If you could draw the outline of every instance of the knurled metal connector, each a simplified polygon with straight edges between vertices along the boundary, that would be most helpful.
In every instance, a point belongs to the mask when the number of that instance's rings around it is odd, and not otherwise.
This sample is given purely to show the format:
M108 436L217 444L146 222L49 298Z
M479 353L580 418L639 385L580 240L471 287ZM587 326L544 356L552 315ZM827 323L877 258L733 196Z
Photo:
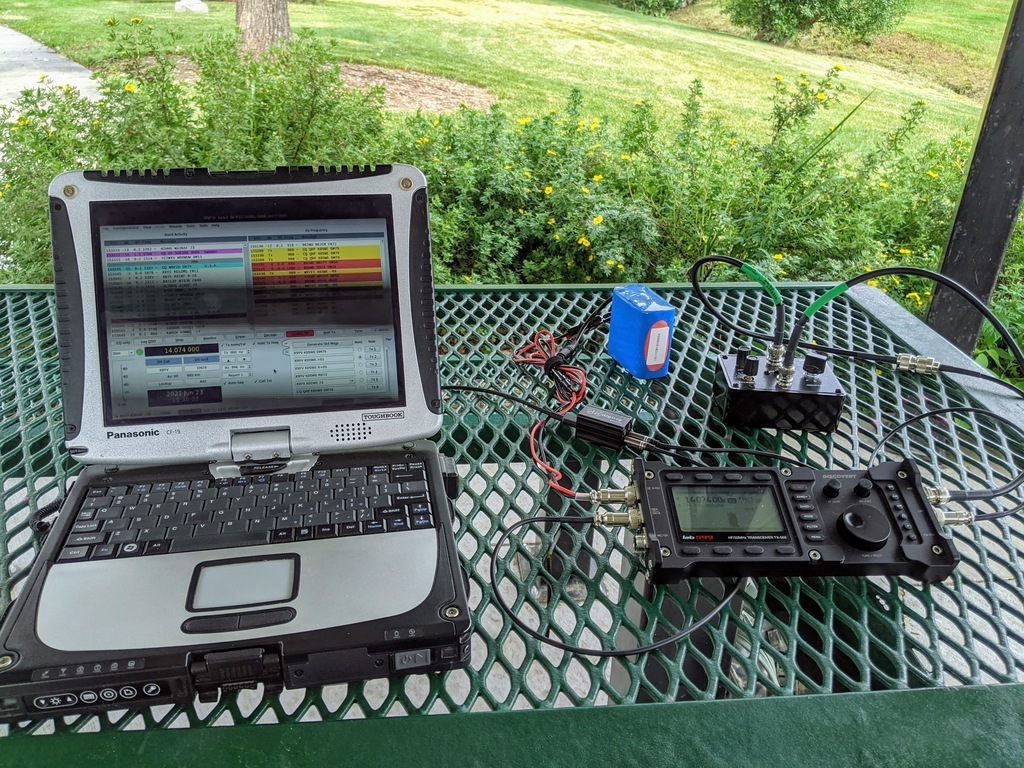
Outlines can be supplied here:
M933 507L942 506L949 503L951 496L951 492L947 489L943 487L927 487L924 489L926 498Z
M639 508L634 506L624 511L611 512L611 511L598 510L594 515L594 520L595 524L607 527L619 526L626 527L635 532L643 526L643 517Z
M778 370L778 377L776 383L776 387L780 389L788 389L792 384L795 374L795 366L781 366Z
M976 522L973 512L965 509L947 509L941 508L951 500L951 492L943 487L925 487L925 497L932 506L938 521L942 526L953 525L972 525Z
M896 367L898 371L907 372L912 372L922 374L937 374L940 369L940 364L934 358L926 356L901 353L896 356L897 360Z
M770 373L780 368L784 358L786 346L779 344L773 344L768 347L766 358L766 371Z
M589 497L592 504L622 504L628 507L635 506L637 499L637 489L635 485L631 485L623 489L602 489L591 491Z
M940 525L944 526L963 525L969 526L975 523L974 514L968 510L960 509L951 510L943 509L936 509L935 513Z

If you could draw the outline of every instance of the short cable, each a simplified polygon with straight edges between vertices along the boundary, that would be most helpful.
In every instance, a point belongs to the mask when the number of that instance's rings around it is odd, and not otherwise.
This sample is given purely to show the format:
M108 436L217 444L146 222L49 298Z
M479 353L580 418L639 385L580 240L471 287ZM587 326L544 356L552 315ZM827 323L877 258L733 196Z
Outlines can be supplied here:
M721 612L739 593L747 579L738 577L726 591L722 599L707 613L699 619L673 634L662 639L636 648L626 649L593 649L567 644L549 637L528 625L513 612L512 608L500 594L499 585L497 553L513 532L528 524L539 523L593 524L593 519L571 516L547 517L542 516L523 519L511 525L499 538L492 551L489 570L491 586L495 601L516 627L534 639L569 653L600 658L612 658L625 657L648 653L684 639L705 626Z

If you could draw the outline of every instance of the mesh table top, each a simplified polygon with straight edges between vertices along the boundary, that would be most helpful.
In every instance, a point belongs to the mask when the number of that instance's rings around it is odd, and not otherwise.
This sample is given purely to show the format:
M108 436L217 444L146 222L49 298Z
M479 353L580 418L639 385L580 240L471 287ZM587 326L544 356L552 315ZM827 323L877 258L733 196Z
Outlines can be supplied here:
M1013 518L953 530L962 561L953 577L937 586L890 578L792 579L752 581L708 627L687 640L637 658L600 659L561 652L529 638L509 621L494 602L488 571L499 534L524 516L586 514L589 509L551 493L525 447L535 415L520 405L483 394L449 391L439 447L459 465L463 488L456 505L456 537L469 584L475 631L471 667L463 671L289 691L276 698L250 690L223 695L217 704L116 711L105 715L31 722L9 727L8 732L86 731L378 717L409 713L442 713L895 689L1019 682L1024 678L1024 524ZM833 364L848 393L840 426L835 434L730 430L712 412L715 357L746 342L715 322L686 287L658 287L657 291L678 308L669 376L652 381L635 380L608 357L598 334L578 359L590 374L589 403L633 415L640 430L669 443L772 450L823 468L859 468L889 429L922 411L960 405L987 405L1019 424L1024 422L1021 406L990 384L967 389L960 380L904 374L840 357ZM703 614L724 589L716 579L650 589L624 532L579 526L529 526L497 554L503 568L502 593L525 621L563 642L595 648L650 641ZM4 503L0 542L0 610L16 596L41 541L28 525L32 514L56 495L65 473L76 469L62 447L61 399L52 290L0 290L0 347L11 351L0 363L0 464ZM578 323L607 297L607 287L476 287L437 291L442 384L488 387L547 404L549 391L539 376L512 363L509 354L539 328L565 329ZM1010 481L1024 466L1020 436L979 414L917 422L887 443L887 457L914 456L928 482L953 488L992 487ZM857 288L813 316L809 336L823 344L884 354L921 352L961 366L966 360L878 291ZM568 432L550 427L545 442L548 457L573 488L621 487L627 482L630 456L572 441ZM752 286L711 286L707 293L724 314L744 327L769 330L775 311L764 291ZM784 287L791 319L823 291L819 286ZM721 461L746 461L736 454ZM998 509L986 502L977 511Z

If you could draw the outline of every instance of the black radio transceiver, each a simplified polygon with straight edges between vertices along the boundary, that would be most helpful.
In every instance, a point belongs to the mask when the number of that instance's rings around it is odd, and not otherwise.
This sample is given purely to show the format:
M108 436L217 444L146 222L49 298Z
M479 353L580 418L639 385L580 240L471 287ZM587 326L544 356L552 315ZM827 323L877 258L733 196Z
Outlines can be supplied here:
M716 467L680 468L657 462L635 460L633 472L634 487L626 492L627 503L634 504L628 513L598 513L597 523L626 524L634 529L636 550L645 556L652 582L662 583L700 576L826 576L901 575L933 583L949 577L960 559L929 503L914 461L884 463L867 470L832 470Z

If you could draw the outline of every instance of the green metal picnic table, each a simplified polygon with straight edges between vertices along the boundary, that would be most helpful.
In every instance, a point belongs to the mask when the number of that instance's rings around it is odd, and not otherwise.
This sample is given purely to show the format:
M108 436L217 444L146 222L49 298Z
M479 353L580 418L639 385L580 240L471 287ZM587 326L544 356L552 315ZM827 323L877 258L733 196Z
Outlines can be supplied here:
M436 440L459 466L463 489L456 505L456 537L468 580L475 627L471 666L455 672L263 694L261 690L226 693L218 703L120 710L103 715L28 721L3 728L0 761L4 766L99 763L292 765L351 764L703 764L780 761L880 764L1020 764L1024 759L1024 524L1014 517L953 530L963 561L952 578L934 586L896 578L787 579L751 582L707 627L687 640L639 657L604 659L564 653L526 636L497 608L487 571L493 555L504 564L503 594L525 618L564 642L607 646L648 627L677 628L701 614L722 592L714 579L651 589L622 531L536 526L513 547L493 552L500 532L524 517L587 511L551 493L525 447L536 414L518 404L480 393L448 390L444 425ZM858 468L892 426L926 410L961 405L988 407L1024 425L1024 407L1003 389L983 381L905 374L840 357L833 364L849 395L835 434L729 429L711 407L715 357L747 341L717 324L687 287L658 286L678 310L669 376L647 381L633 379L594 342L580 356L590 376L588 403L634 415L639 429L673 444L764 449L821 467ZM29 287L0 290L0 421L0 474L4 502L0 541L0 610L15 598L41 540L29 520L76 470L62 446L61 399L52 289ZM441 287L437 292L442 384L487 387L546 403L550 394L542 378L512 363L511 352L540 328L564 329L579 322L606 298L611 286ZM1024 466L1021 437L978 414L917 422L887 443L885 456L914 456L928 480L949 487L988 487L1010 481ZM822 344L886 354L912 351L956 365L974 364L877 289L858 287L814 316L808 334ZM572 441L568 433L550 427L545 441L548 457L577 489L624 486L632 457ZM775 313L766 293L752 284L708 286L710 300L743 327L769 328ZM793 317L826 289L807 284L782 287ZM564 564L540 575L553 552Z

